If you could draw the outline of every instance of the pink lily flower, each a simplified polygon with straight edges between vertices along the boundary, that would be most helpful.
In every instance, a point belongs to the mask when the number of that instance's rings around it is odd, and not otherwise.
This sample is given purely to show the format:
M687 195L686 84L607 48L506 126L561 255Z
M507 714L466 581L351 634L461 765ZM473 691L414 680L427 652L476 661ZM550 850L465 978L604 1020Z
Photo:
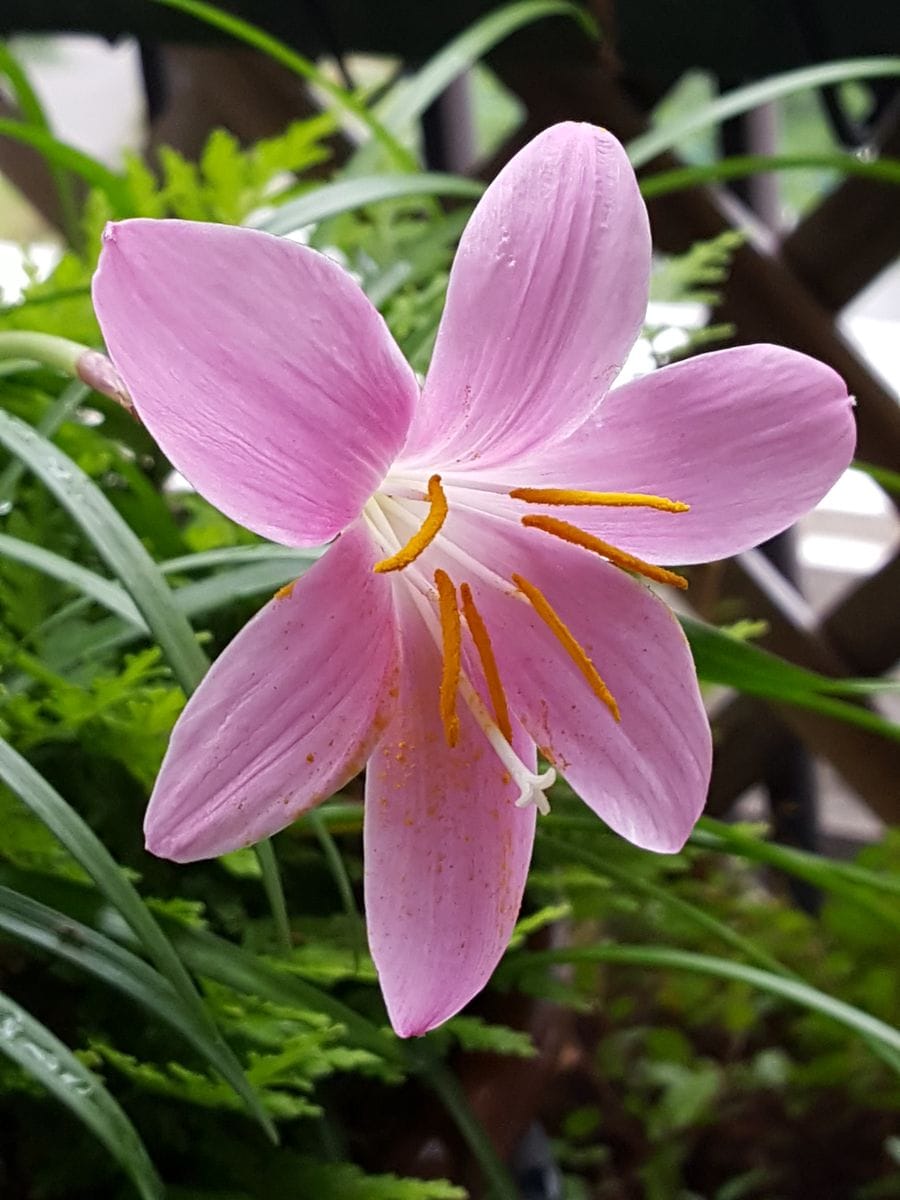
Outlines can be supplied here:
M854 438L850 398L837 374L799 353L766 344L705 354L609 391L641 328L647 301L651 251L647 215L625 152L610 133L569 122L544 131L511 161L485 193L460 240L430 371L422 392L381 318L349 275L319 252L260 232L180 221L132 220L109 226L93 289L109 353L145 424L176 468L221 511L267 538L299 548L336 540L309 572L274 597L219 657L178 721L146 815L147 846L176 862L216 856L273 834L335 792L367 764L364 843L368 932L391 1022L400 1036L422 1034L452 1016L483 987L507 945L520 905L536 825L556 769L611 828L639 846L666 853L680 849L703 807L711 766L710 733L688 647L675 617L641 578L681 587L685 580L653 563L691 563L732 555L789 526L817 502L851 460ZM538 771L537 749L553 767Z

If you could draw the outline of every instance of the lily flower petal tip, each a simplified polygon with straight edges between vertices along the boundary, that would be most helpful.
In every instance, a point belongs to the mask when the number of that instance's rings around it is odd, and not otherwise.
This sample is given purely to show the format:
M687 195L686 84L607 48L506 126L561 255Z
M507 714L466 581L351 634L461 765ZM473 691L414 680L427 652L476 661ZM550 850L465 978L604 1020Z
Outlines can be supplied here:
M647 299L651 248L646 211L622 146L607 132L568 122L540 134L506 166L481 199L461 239L423 393L381 318L346 272L310 248L248 230L176 221L129 221L110 227L93 289L111 359L141 418L175 466L220 509L265 536L297 547L337 540L295 586L278 593L219 657L177 723L146 816L148 848L179 861L210 857L274 834L367 766L364 828L365 894L370 944L394 1028L403 1036L421 1034L456 1013L484 986L506 947L519 912L538 812L558 771L603 821L638 845L663 852L680 849L703 808L711 767L711 737L689 650L680 627L646 581L681 587L685 580L655 564L703 561L740 551L785 528L816 503L851 460L854 430L846 388L830 368L776 345L708 353L609 391L640 330ZM553 769L538 771L538 749Z

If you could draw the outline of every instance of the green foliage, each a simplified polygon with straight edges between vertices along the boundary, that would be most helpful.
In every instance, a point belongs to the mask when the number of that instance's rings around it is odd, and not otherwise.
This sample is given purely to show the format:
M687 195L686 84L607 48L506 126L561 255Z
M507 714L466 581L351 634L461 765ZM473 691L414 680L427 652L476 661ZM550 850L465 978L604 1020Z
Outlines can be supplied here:
M738 231L729 230L709 240L698 242L683 255L667 258L655 271L652 284L652 299L665 302L688 301L713 305L720 300L720 286L727 280L734 252L743 244L744 236Z

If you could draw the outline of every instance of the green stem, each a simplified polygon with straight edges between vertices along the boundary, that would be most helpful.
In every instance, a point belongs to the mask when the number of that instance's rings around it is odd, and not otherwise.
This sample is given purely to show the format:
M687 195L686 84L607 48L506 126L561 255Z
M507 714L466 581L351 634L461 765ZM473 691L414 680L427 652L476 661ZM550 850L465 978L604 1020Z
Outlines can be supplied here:
M13 330L0 332L0 359L24 359L42 364L74 377L78 375L77 365L82 356L89 351L88 347L61 337L30 331Z
M506 1167L497 1154L483 1127L473 1112L456 1076L440 1060L427 1060L423 1058L416 1073L431 1089L442 1103L481 1168L484 1177L491 1189L490 1200L519 1200L520 1193Z
M264 888L273 914L277 938L283 952L288 953L292 947L292 941L287 909L280 873L273 846L269 839L265 839L255 845L254 850L261 869Z
M358 971L362 952L362 919L355 899L351 882L345 864L335 840L318 810L313 810L307 816L308 822L312 827L333 877L341 899L345 914L351 924L353 947L354 970Z

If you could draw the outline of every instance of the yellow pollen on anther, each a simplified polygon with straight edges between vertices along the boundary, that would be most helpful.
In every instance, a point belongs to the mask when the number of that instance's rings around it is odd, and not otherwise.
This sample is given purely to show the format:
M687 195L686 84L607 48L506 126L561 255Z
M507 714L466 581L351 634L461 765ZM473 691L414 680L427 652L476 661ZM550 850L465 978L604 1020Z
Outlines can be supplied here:
M491 640L483 619L474 602L470 586L464 581L460 586L462 613L478 653L492 705L497 726L507 742L512 743L512 731L507 702L494 655Z
M654 581L684 590L688 588L688 580L677 573L644 561L567 522L540 515L527 515L521 519L524 526L538 529L607 558L613 564L627 571L634 572Z
M404 546L391 556L376 563L373 568L376 573L385 573L404 569L418 558L439 533L448 513L448 506L439 475L434 475L428 480L427 497L430 503L429 511L420 527Z
M650 494L619 492L600 492L554 488L537 488L523 487L511 490L509 494L512 498L530 503L565 506L636 507L649 508L672 513L682 513L690 510L689 504Z
M587 653L568 628L539 589L519 574L512 574L512 581L528 600L537 614L551 630L581 673L596 696L608 709L616 721L620 721L620 713L617 703Z
M438 594L438 606L442 638L442 671L439 696L439 708L447 745L452 748L458 743L460 724L456 709L456 699L461 670L461 624L455 588L448 575L442 569L436 569L434 579Z

